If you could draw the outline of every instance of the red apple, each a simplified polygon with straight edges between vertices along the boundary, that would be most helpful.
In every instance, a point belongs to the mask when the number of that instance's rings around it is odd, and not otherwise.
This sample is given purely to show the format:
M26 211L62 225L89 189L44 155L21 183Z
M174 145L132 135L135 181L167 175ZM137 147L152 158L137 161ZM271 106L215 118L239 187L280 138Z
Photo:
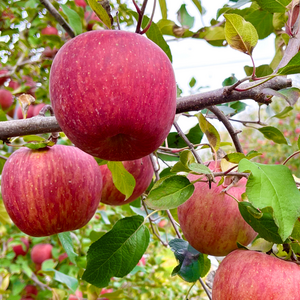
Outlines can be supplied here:
M15 90L20 87L20 84L16 81L12 80L10 81L8 86L14 90Z
M83 295L81 291L77 290L76 289L75 294L74 296L73 294L69 295L69 300L75 300L82 299L83 297Z
M85 8L87 4L86 3L84 0L75 0L75 3L77 6Z
M29 240L27 238L23 237L21 237L20 240L21 240L21 244L18 245L14 245L12 248L17 258L18 255L25 256L27 253L29 249ZM11 237L8 241L9 242L13 240Z
M32 117L34 116L33 112L34 114L34 105L30 105L28 109L27 115L26 117L27 119ZM23 115L22 108L19 106L17 109L17 118L19 119L23 119Z
M0 89L0 108L4 109L4 110L10 107L13 103L13 96L11 92L5 89Z
M41 30L41 34L44 35L58 35L58 31L55 27L49 26L46 27Z
M77 148L71 146L55 145L56 146L32 150L28 148L20 148L11 155L6 162L2 171L1 188L3 200L7 211L16 226L22 231L31 236L48 236L61 232L74 230L83 227L93 216L99 204L102 190L102 177L100 168L94 158Z
M153 169L150 157L146 155L146 157L136 160L130 161L124 161L123 164L125 168L128 172L132 174L136 181L136 185L134 189L133 194L125 201L125 195L118 191L113 182L111 171L108 169L107 165L101 165L100 167L103 177L103 189L102 193L101 202L106 204L113 205L123 205L131 202L135 200L144 193L147 188L150 184L153 176Z
M31 77L26 75L27 76L23 76L22 78L24 82L22 83L26 84L24 85L30 88L28 89L27 89L25 93L28 94L33 95L31 96L35 97L36 85L36 84Z
M299 282L300 274L300 267L295 263L284 261L275 257L266 254L253 251L243 250L235 250L227 256L221 263L216 272L213 284L212 295L212 300L230 300L234 299L243 300L259 300L264 299L281 300L285 299L294 300L298 300L300 293L300 286Z
M176 108L176 83L171 63L165 53L155 44L144 36L134 33L117 30L95 30L78 35L65 44L58 52L53 61L50 73L50 97L57 121L72 143L84 151L92 155L103 159L116 161L133 160L146 156L154 151L161 145L168 134L174 119Z
M50 244L38 244L34 246L33 247L31 251L31 257L32 261L36 264L41 265L44 261L52 258L52 250L53 246Z
M66 253L64 253L60 255L59 254L58 261L61 262L65 259L68 258L68 254Z
M142 256L142 257L138 263L137 265L140 266L145 266L146 265L146 261L145 256Z
M93 29L93 25L96 23L100 22L100 20L97 15L96 15L94 11L86 11L84 14L84 18L87 24L87 30L89 31Z
M107 293L112 293L113 291L113 289L107 289L103 288L100 293L100 295L109 294ZM101 298L99 299L106 300L110 300L107 298Z
M3 85L7 79L8 80L10 77L8 76L3 76L5 77L0 77L0 85ZM7 69L3 68L4 69L0 70L0 75L3 75L8 73L9 71Z
M41 104L34 105L33 108L33 116L37 116L42 108L47 104L44 103L39 103Z
M25 288L23 292L25 298L23 299L28 299L32 297L35 298L36 298L37 294L38 294L38 290L36 286L32 285L28 285L26 286L25 287Z
M248 245L254 239L257 234L245 221L242 217L239 211L237 202L231 197L222 192L224 186L217 183L211 183L211 190L207 182L197 182L195 185L195 190L192 196L185 203L178 207L178 217L181 228L187 241L197 250L202 253L217 256L224 256L233 250L237 248L237 241L243 245ZM241 179L236 186L230 188L227 192L242 202L241 196L245 191L246 179ZM191 182L199 178L199 176L190 174L188 177ZM209 167L214 170L214 163L211 163Z
M56 48L51 49L49 46L47 46L42 53L42 56L48 58L53 58L55 56L58 51L58 49Z

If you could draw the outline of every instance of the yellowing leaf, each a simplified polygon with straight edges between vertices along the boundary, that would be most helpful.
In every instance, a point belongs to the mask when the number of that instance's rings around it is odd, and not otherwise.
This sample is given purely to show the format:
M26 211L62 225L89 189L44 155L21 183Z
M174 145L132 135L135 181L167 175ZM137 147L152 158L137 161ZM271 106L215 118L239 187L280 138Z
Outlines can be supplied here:
M111 29L111 20L107 12L100 3L99 4L97 0L88 0L89 5L93 10L102 22L110 29Z
M257 32L255 28L251 23L244 20L241 16L234 14L225 14L224 16L226 20L225 29L225 37L227 41L231 47L244 53L250 55L252 55L253 50L256 45L258 40L258 36Z
M0 200L0 223L4 224L3 225L7 224L11 224L11 220L5 208L4 204L2 200Z

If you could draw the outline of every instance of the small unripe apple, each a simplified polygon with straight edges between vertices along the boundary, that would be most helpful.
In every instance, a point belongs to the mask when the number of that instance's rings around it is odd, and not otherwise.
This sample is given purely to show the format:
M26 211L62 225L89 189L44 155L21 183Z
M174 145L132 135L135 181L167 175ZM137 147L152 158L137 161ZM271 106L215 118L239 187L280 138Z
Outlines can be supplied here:
M52 235L61 232L75 230L80 228L87 224L94 214L99 204L102 190L102 177L100 168L94 158L79 149L72 146L54 145L56 146L32 150L28 148L21 148L14 152L8 159L5 164L2 172L1 185L2 197L7 211L12 220L19 229L29 235L38 237Z
M237 249L237 242L243 245L248 245L254 239L257 234L246 222L242 217L239 211L238 204L234 199L222 191L226 187L223 185L218 185L218 179L216 183L211 182L211 189L207 182L199 182L195 183L195 189L193 195L184 203L178 207L178 217L181 228L187 241L197 250L202 253L217 256L225 256L233 250ZM242 201L241 196L245 191L246 179L243 178L234 186L229 189L227 193L235 197L238 201ZM200 178L198 175L188 174L190 182ZM208 166L214 171L214 161ZM216 171L220 171L218 165Z
M9 108L13 103L13 96L11 92L5 89L0 89L0 108L4 109L4 110Z
M50 244L38 244L34 246L33 247L31 251L31 258L34 263L39 265L43 263L44 261L52 258L52 250L53 246Z
M124 161L123 164L125 168L128 172L132 174L136 181L136 185L132 194L129 198L125 200L125 195L118 191L113 182L111 171L108 169L107 165L101 165L100 167L103 177L103 189L102 193L101 202L106 204L113 205L123 205L131 202L135 200L142 195L150 184L152 180L153 174L153 169L150 157L146 155L146 157L136 160L130 161Z
M282 300L299 300L300 290L299 277L300 279L300 267L295 263L286 261L260 252L244 250L235 250L225 257L219 266L216 272L213 284L212 295L212 300L230 300L234 299L243 300L259 300L263 299Z
M134 160L147 156L158 148L163 142L167 136L174 120L176 108L176 83L171 63L168 57L154 42L139 34L117 30L95 30L78 35L62 46L56 55L51 66L49 86L51 103L58 123L72 143L84 151L92 155L106 160L117 161Z
M41 34L44 35L58 35L58 31L55 27L49 26L46 27L41 30Z

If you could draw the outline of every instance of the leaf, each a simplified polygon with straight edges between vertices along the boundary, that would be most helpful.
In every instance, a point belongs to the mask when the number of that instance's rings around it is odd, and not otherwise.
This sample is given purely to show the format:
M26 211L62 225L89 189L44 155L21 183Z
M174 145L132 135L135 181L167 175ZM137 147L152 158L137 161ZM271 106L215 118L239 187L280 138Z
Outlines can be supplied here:
M225 86L230 86L237 82L238 80L233 73L231 76L227 78L222 82L222 86L224 87Z
M0 222L4 225L8 224L9 226L12 222L6 210L3 202L1 198L0 200Z
M238 205L241 214L244 219L261 237L270 242L281 244L283 243L283 241L278 233L278 227L275 222L271 213L263 213L258 210L248 202L239 202Z
M293 87L289 88L282 89L277 91L277 93L282 94L284 99L291 105L295 105L300 97L300 89ZM277 96L273 97L273 101L277 101Z
M76 11L73 10L66 5L65 4L61 4L62 9L66 16L67 16L69 23L75 34L76 35L78 35L82 33L82 24L80 16L78 15Z
M256 75L258 77L263 77L269 75L273 73L273 70L269 65L265 64L266 65L261 65L256 68L255 76ZM253 67L247 66L245 66L244 69L247 76L251 76L253 72Z
M188 282L194 282L198 280L202 275L202 277L206 275L210 268L210 261L206 256L199 252L191 246L188 242L181 239L175 238L169 242L169 245L179 263L178 267L175 267L172 273L172 276L178 275L184 280Z
M189 85L191 88L195 86L196 82L196 79L193 77L192 77L189 83Z
M148 228L143 225L144 218L140 216L133 216L124 218L118 221L111 230L104 235L97 241L90 246L87 256L87 267L82 277L82 279L100 288L102 287L106 287L112 277L124 277L135 267L148 247L150 236Z
M168 146L168 147L173 148L183 148L187 146L186 142L183 140L177 132L170 132L167 138ZM200 128L199 124L197 124L193 127L186 133L185 134L189 141L193 144L198 144L201 142L203 135L203 133Z
M240 160L247 157L242 153L230 153L228 154L224 157L227 161L228 161L234 164L238 164Z
M52 141L46 140L43 141L45 142L32 142L22 145L33 150L42 149L40 148L50 147L56 144Z
M149 29L146 33L146 36L161 48L166 54L169 58L172 63L172 56L170 48L166 41L164 39L161 32L157 25L157 24L152 21L151 25ZM150 18L145 15L144 14L142 24L142 28L145 28L148 24L150 20ZM138 19L138 15L136 12L132 11L129 12L134 16L134 17L137 21Z
M100 3L96 0L87 0L89 5L99 18L110 30L111 28L111 20L107 12Z
M1 104L0 107L0 122L5 121L7 121L7 117L6 113L2 110L1 109Z
M128 172L123 165L122 162L118 162L108 161L107 166L110 171L111 171L112 175L113 182L115 186L120 192L126 196L125 200L129 198L132 194L136 184L135 177L134 179L133 175Z
M300 220L298 219L295 223L295 225L292 232L291 236L299 242L300 242Z
M183 27L192 28L194 24L194 20L195 18L190 16L186 9L186 5L184 4L182 4L180 8L177 12L177 18L180 23Z
M75 292L79 285L79 284L78 280L74 278L56 270L51 268L49 268L42 271L45 273L49 275L54 273L54 275L53 279L64 284L73 291Z
M162 178L154 184L153 188L150 191L147 198L146 197L145 202L149 208L157 210L163 210L175 208L179 206L183 203L190 198L194 191L194 185L190 183L190 182L186 176L178 175L173 175Z
M72 241L71 237L70 232L61 232L63 233L58 233L58 236L60 241L68 256L71 262L76 265L76 258L78 255L78 254L74 252L73 244Z
M195 158L191 151L189 150L185 150L180 153L180 161L178 162L172 167L171 172L175 173L182 172L190 172L190 170L189 165L194 162L195 162Z
M293 107L289 106L286 107L279 113L272 116L272 118L277 117L275 118L283 119L290 115L290 113L293 109Z
M199 14L204 14L205 13L205 9L202 7L201 2L200 0L192 0L192 1L195 5L199 11L201 13Z
M300 73L300 52L298 52L287 64L287 65L283 67L278 70L277 74L281 75L285 75L294 74Z
M209 142L209 143L215 150L216 151L219 149L220 145L220 136L218 132L212 124L206 120L202 113L199 113L195 115L198 117L200 127L202 131L206 136Z
M267 11L271 13L276 13L276 12L280 13L284 13L286 10L287 5L289 4L291 0L256 0L260 7Z
M167 19L167 9L166 0L159 0L159 3L161 11L162 17L163 19Z
M270 126L266 126L258 129L264 136L266 138L273 141L274 142L278 144L288 144L288 143L286 139L282 133L281 131L274 127Z
M288 167L281 165L267 165L251 162L245 159L240 161L238 171L243 172L249 171L251 172L246 185L246 193L249 200L254 207L261 210L267 207L271 207L273 210L273 216L276 224L279 228L278 232L282 240L284 241L288 238L292 231L297 218L300 214L300 193L296 186L295 182Z
M266 241L265 239L261 238L257 238L252 243L250 247L248 247L248 249L253 251L268 252L272 249L274 243Z
M250 55L252 55L253 50L257 43L258 39L258 35L256 30L254 26L250 22L246 22L241 16L234 14L225 14L224 16L226 20L225 27L225 37L227 41L231 47L244 53Z
M23 139L25 142L30 142L34 141L39 142L45 141L45 138L39 136L33 135L27 135L29 136L24 136Z
M212 174L212 172L207 166L197 163L191 163L189 166L190 170L199 174Z

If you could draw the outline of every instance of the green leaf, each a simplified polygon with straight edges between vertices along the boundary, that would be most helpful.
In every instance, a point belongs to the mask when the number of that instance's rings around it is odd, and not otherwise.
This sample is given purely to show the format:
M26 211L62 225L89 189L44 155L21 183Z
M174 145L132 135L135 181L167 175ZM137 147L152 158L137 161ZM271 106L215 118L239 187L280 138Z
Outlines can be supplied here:
M205 40L210 44L214 46L220 46L218 47L224 46L227 44L225 40L225 34L224 27L218 26L216 27L205 27L199 32L199 36L198 37Z
M245 221L263 238L268 241L282 245L283 241L278 233L278 227L275 222L271 213L260 211L258 210L248 202L239 202L238 204L240 212Z
M75 34L76 35L78 35L82 33L82 24L80 16L78 15L76 11L73 10L66 5L65 4L61 4L62 9L66 16L67 16L69 23Z
M239 162L239 171L242 172L250 171L251 172L246 185L246 193L249 200L255 208L262 210L263 208L270 207L273 209L273 214L276 225L280 228L278 232L283 241L288 238L292 231L297 218L300 216L300 193L296 186L295 182L288 167L281 165L267 165L251 162L248 160L244 159Z
M195 158L191 151L189 150L185 150L180 153L180 161L178 162L172 167L171 172L175 173L182 172L190 172L190 170L189 165L194 162L195 162Z
M290 115L290 113L293 109L293 107L289 106L286 107L279 113L272 116L272 118L277 117L275 118L283 119Z
M195 5L199 11L201 13L199 14L204 14L205 13L205 9L202 7L201 2L200 0L192 0L192 1Z
M74 250L73 245L71 237L70 232L61 232L63 233L58 233L58 236L60 241L68 256L71 262L76 265L76 256L78 256L78 254L74 252Z
M1 109L1 104L0 106L0 121L2 122L3 121L7 121L7 117L6 113L2 110Z
M152 21L151 25L148 31L146 32L146 36L161 48L166 54L169 58L172 63L172 56L170 48L166 41L165 41L159 28L156 23L155 23ZM150 20L150 18L145 15L144 15L142 23L142 28L145 28L148 24ZM137 21L139 17L137 13L133 11L130 11L130 12L134 17Z
M238 80L233 73L231 76L227 78L222 82L222 86L224 87L225 86L230 86L237 82Z
M196 79L193 77L192 77L189 83L189 85L191 88L195 86L196 82Z
M159 3L162 16L163 19L167 19L167 9L166 0L159 0Z
M270 126L266 126L258 129L264 136L266 138L273 141L274 142L278 144L288 144L288 143L286 139L282 133L281 131L274 127Z
M32 142L25 144L24 145L24 146L33 150L42 149L40 148L50 147L54 145L55 145L55 143L51 141L44 140L44 142Z
M180 8L177 12L177 18L180 23L183 27L192 28L194 24L194 20L195 18L190 16L186 9L186 5L184 4L182 4Z
M191 163L189 166L190 170L199 174L212 174L212 172L207 166L197 163Z
M300 89L299 89L295 87L290 87L292 88L287 88L279 90L276 92L283 95L285 100L291 105L295 105L298 100L300 97ZM275 101L277 101L277 96L274 96L272 100Z
M134 179L133 175L128 172L123 165L122 162L118 162L108 161L107 166L110 171L111 171L112 175L113 182L115 186L120 192L126 196L125 200L129 198L132 194L136 184L135 177Z
M252 150L248 153L247 153L246 157L249 161L250 160L255 157L260 156L262 153L259 152L254 150Z
M281 75L285 75L294 74L300 73L300 52L298 52L288 63L287 65L283 67L278 70L277 74Z
M96 0L87 0L89 5L99 18L110 30L111 28L111 20L107 12L100 3Z
M145 201L145 202L149 208L157 210L163 210L175 208L179 206L183 203L190 198L194 191L194 185L190 183L190 182L186 176L178 175L172 175L174 176L169 176L162 178L154 184L153 188L150 191L148 196Z
M227 154L224 158L228 161L232 163L238 164L240 160L243 160L241 159L246 158L245 154L241 153L231 153Z
M12 222L6 210L3 202L1 198L0 201L0 221L3 225L8 224L9 226Z
M135 267L148 247L150 236L148 228L143 225L144 218L140 216L133 216L124 218L118 221L111 230L104 235L97 241L90 246L87 256L87 267L82 277L82 279L100 288L102 287L106 287L112 277L124 277Z
M183 140L177 132L170 132L167 138L168 146L170 148L183 148L187 146L186 142ZM201 142L203 135L203 133L200 128L199 124L197 124L193 127L186 133L185 134L189 141L193 144L198 144Z
M255 75L258 77L263 77L269 75L273 73L273 69L268 65L267 64L259 66L256 69ZM253 67L247 66L245 66L244 69L247 76L251 76L253 72Z
M194 282L198 280L201 276L205 276L210 267L210 260L205 256L192 247L188 242L181 239L175 238L169 242L169 245L179 263L179 265L172 271L172 276L178 275L184 280L188 282Z
M206 136L209 142L209 143L215 150L216 151L219 149L220 145L220 136L218 132L212 124L206 120L202 113L199 113L195 115L198 117L200 127L202 131Z
M299 242L300 242L300 220L298 219L295 223L295 225L292 232L291 236Z
M289 4L291 0L256 0L260 7L267 11L271 13L276 13L276 12L280 13L284 13L286 10L287 5Z
M74 278L56 270L51 268L49 268L44 270L43 269L43 273L49 274L49 275L54 273L54 275L53 279L66 285L70 289L75 292L79 285L79 284L78 280Z
M227 41L231 47L244 53L250 55L252 55L253 50L257 43L258 39L258 35L256 30L254 26L250 22L246 22L242 17L236 14L225 14L224 16L226 20L225 27L225 36Z
M39 142L46 141L45 138L39 136L33 135L27 135L29 136L24 136L23 139L25 142L30 142L34 141Z

